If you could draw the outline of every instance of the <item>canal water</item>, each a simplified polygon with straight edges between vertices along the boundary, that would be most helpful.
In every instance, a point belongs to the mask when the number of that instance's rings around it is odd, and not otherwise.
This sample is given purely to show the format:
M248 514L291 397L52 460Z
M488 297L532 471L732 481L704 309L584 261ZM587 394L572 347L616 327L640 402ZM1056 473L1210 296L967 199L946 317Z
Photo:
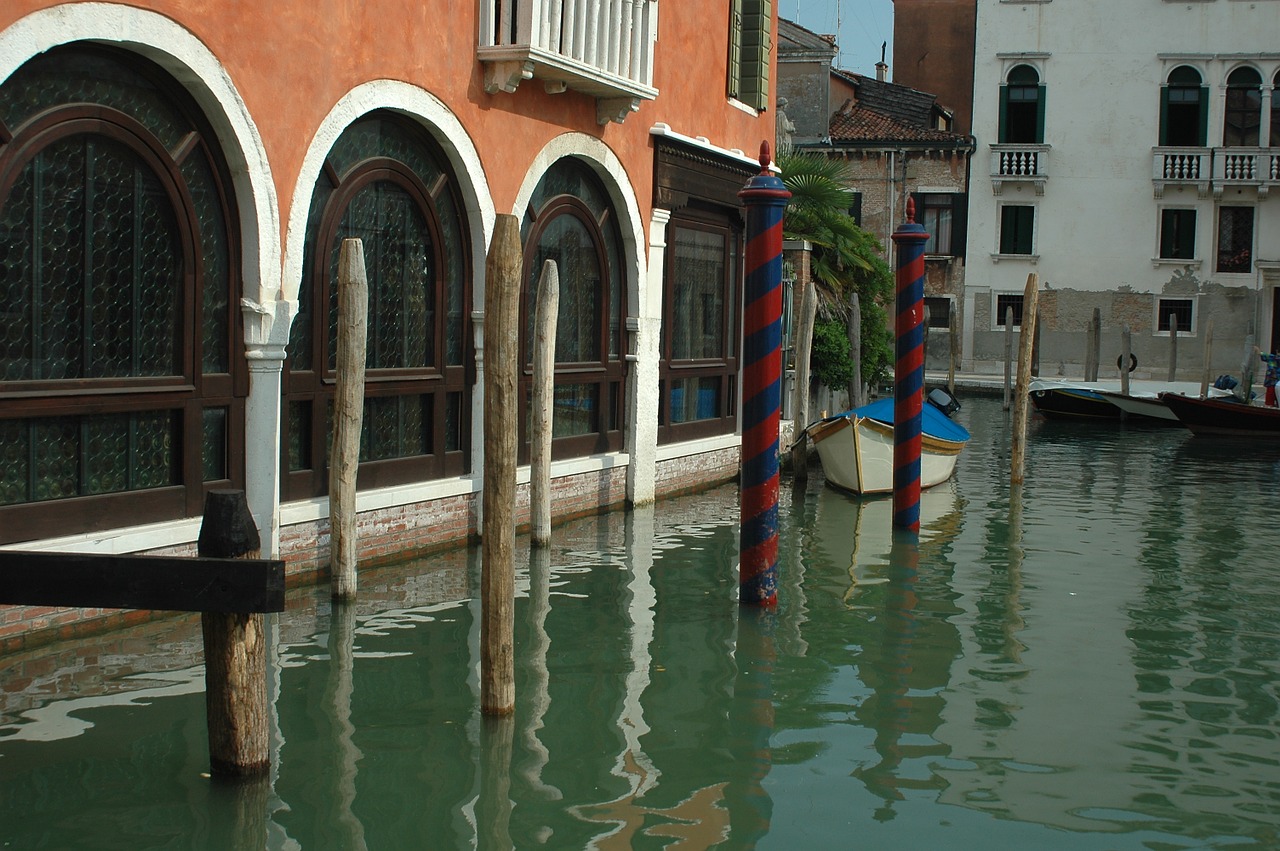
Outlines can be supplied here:
M1025 487L1008 486L1009 426L998 399L970 398L957 416L974 434L953 482L923 495L920 537L891 533L889 500L849 498L823 487L819 474L802 493L783 485L780 602L775 611L740 609L736 602L737 502L732 487L563 526L545 557L518 548L517 712L505 722L478 715L478 557L465 551L364 574L357 607L332 612L323 587L297 590L272 628L273 768L268 781L234 788L208 779L198 621L188 618L0 659L0 845L17 849L771 848L775 849L922 848L1150 849L1280 847L1280 572L1277 568L1280 449L1194 437L1180 430L1032 422Z

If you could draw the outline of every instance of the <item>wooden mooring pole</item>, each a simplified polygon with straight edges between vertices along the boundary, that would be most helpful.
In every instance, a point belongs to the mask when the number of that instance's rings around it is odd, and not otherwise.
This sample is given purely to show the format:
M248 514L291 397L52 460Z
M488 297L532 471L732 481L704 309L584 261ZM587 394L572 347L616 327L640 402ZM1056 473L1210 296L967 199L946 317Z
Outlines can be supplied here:
M1210 383L1212 355L1213 321L1211 317L1206 325L1203 354L1203 366L1200 390L1200 398L1207 398Z
M518 219L512 214L497 215L486 264L485 301L484 457L482 504L481 655L481 713L500 716L513 714L515 704L514 659L514 516L518 425L512 420L517 407L518 368L518 308L522 267L522 252Z
M1005 328L1004 351L1003 410L1009 411L1011 402L1011 387L1013 379L1013 360L1014 356L1013 335L1013 307L1006 307L1004 319Z
M262 613L203 612L201 617L205 656L206 707L211 773L216 777L240 778L264 776L269 770L268 714L265 627ZM207 558L259 558L260 539L242 490L213 490L207 494L197 546L199 556Z
M1025 476L1025 449L1027 429L1029 400L1029 387L1032 370L1032 351L1037 323L1038 276L1032 272L1028 277L1024 293L1019 351L1017 384L1015 389L1013 426L1011 442L1011 483L1015 485L1023 484Z
M551 500L551 466L556 345L559 297L558 269L555 261L548 259L544 263L537 289L534 332L533 391L530 433L530 461L531 465L530 498L531 543L533 547L547 547L551 545L552 523Z
M1176 314L1170 313L1168 317L1170 344L1169 364L1167 378L1169 382L1176 381L1178 348L1178 327Z
M849 408L856 408L863 404L864 394L862 380L861 336L861 314L859 294L855 291L850 293L850 313L848 325L848 337L850 344L850 358L852 365L852 373L849 385Z
M810 360L812 348L814 323L816 316L816 288L811 274L805 284L796 317L797 325L795 333L795 382L793 390L793 424L799 437L794 440L791 450L792 475L795 483L805 483L808 477L808 463L807 438L800 432L809 424Z
M363 248L361 239L343 239L340 249L337 280L338 300L337 343L332 442L329 460L330 549L331 595L334 600L353 600L357 590L356 484L363 413L368 313L368 287Z

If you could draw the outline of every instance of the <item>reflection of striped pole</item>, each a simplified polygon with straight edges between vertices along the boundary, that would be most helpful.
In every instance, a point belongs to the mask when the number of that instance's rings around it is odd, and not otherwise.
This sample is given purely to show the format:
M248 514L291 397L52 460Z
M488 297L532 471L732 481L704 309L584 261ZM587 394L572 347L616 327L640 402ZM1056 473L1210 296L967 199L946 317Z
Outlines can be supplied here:
M897 283L895 328L896 346L895 379L893 526L919 532L920 469L924 367L923 334L924 248L928 236L923 227L914 221L915 209L914 199L909 198L907 204L907 220L891 237L897 248Z
M740 604L773 605L776 601L777 571L777 526L779 429L781 394L781 326L782 218L789 193L779 178L769 173L770 152L768 142L763 142L760 155L761 173L750 179L739 195L746 209L746 255L743 332L741 517L740 522Z

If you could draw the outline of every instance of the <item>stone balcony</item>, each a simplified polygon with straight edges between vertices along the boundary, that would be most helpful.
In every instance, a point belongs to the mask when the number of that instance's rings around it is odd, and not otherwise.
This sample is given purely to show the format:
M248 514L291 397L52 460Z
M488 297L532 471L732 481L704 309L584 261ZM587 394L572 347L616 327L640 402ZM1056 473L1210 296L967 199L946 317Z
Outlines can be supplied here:
M1037 195L1043 195L1048 172L1050 146L1043 144L991 144L991 178L993 193L1001 196L1004 183L1015 183L1031 185Z
M596 98L598 123L621 122L645 100L655 99L658 93L653 84L654 45L657 37L658 0L482 0L478 57L485 67L485 88L488 93L514 92L523 80L540 79L548 92L578 91Z
M1153 168L1152 173L1155 197L1161 199L1167 186L1194 186L1200 198L1208 197L1211 190L1215 199L1220 199L1227 188L1251 187L1256 190L1259 198L1265 198L1272 187L1280 186L1280 148L1243 148L1155 147L1153 151Z

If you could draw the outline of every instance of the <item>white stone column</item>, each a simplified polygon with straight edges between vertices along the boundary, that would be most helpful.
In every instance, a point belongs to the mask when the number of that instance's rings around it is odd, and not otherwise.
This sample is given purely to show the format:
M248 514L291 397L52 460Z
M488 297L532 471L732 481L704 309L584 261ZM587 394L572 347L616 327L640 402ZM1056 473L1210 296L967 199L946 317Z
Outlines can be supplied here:
M672 214L669 210L656 208L651 211L647 271L639 286L638 315L628 322L628 330L633 334L634 350L626 355L631 362L631 427L628 438L629 465L626 497L632 506L651 504L655 500L656 476L656 452L658 433L660 337L661 333L666 239L666 230Z
M280 300L264 306L248 299L241 299L245 328L246 354L250 383L245 409L245 486L247 503L259 531L263 558L278 558L280 541L282 372L291 323L296 313L297 302Z
M1259 141L1259 147L1266 149L1270 147L1272 108L1274 93L1274 86L1264 83L1261 87L1261 110ZM1259 168L1266 170L1266 164L1265 160L1259 163Z

